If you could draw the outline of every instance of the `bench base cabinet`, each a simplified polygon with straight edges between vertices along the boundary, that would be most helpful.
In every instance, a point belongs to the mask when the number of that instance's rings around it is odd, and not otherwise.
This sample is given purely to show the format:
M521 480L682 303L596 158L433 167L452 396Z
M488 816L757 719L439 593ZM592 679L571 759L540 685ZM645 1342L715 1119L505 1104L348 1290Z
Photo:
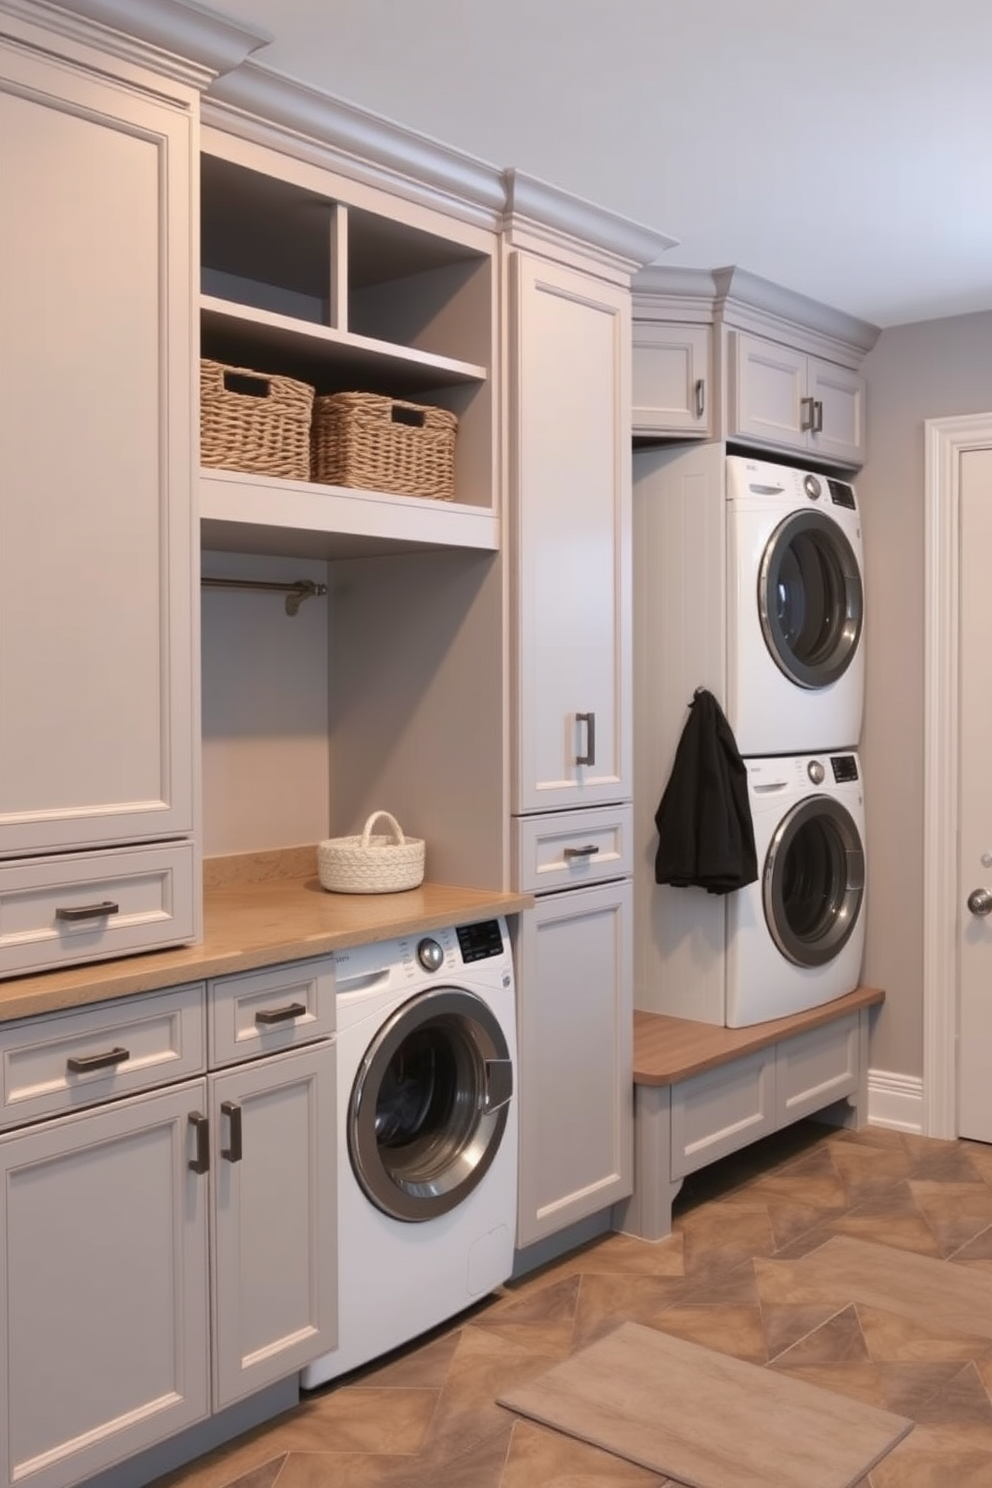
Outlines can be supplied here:
M868 1009L862 1010L669 1085L638 1084L635 1088L635 1167L633 1196L614 1211L615 1228L653 1241L670 1234L672 1205L685 1176L779 1129L845 1099L849 1105L843 1123L857 1127L864 1123L867 1100L868 1042Z
M0 1274L0 1487L69 1488L290 1375L336 1345L335 1138L334 982L331 960L322 958L264 972L129 999L0 1026L3 1122L21 1121L0 1138L0 1231L5 1265ZM252 1058L212 1072L231 1052L215 1031L230 1025L229 1008L256 1004L270 1015L299 1005L300 1015L260 1023ZM207 1002L224 1011L208 1022Z

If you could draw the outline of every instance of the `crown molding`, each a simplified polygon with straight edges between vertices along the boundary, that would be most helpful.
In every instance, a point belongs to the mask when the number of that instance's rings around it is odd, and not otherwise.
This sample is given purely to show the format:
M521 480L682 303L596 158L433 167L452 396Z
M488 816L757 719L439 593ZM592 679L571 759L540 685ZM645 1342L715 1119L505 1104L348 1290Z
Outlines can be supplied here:
M730 325L759 329L754 320L756 314L767 333L769 319L782 323L784 330L804 332L821 343L820 350L856 352L858 361L873 347L880 333L880 328L804 295L784 288L736 266L729 266L712 270L716 290L715 312L717 318Z
M212 84L204 99L203 121L260 143L279 143L295 155L329 164L351 178L389 189L414 201L441 208L492 228L497 225L505 203L501 170L467 154L349 102L334 97L250 59Z
M94 45L129 62L147 66L202 89L219 73L240 65L251 52L273 40L270 34L244 25L191 0L63 0L59 5L46 0L0 0L0 12L48 29L79 43Z
M705 320L766 336L780 335L786 343L856 368L881 334L878 327L732 265L707 271L674 265L645 266L632 280L634 317L639 321Z
M504 230L511 245L533 238L550 245L564 246L613 270L629 275L677 244L677 239L642 225L511 167L504 172L505 195Z
M650 321L707 323L713 321L716 295L716 282L711 271L672 265L649 265L635 275L632 282L634 318L640 322Z

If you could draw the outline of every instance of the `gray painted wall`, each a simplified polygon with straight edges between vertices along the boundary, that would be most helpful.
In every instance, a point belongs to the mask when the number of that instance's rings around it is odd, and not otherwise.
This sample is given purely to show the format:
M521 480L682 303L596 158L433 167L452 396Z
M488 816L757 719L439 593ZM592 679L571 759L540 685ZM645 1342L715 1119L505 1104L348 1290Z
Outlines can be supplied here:
M866 569L867 710L861 748L866 793L869 900L864 981L886 989L887 999L873 1027L871 1067L917 1077L923 1070L922 1010L924 623L924 420L931 418L984 412L992 409L992 312L886 328L867 359L869 459L857 483L862 510Z

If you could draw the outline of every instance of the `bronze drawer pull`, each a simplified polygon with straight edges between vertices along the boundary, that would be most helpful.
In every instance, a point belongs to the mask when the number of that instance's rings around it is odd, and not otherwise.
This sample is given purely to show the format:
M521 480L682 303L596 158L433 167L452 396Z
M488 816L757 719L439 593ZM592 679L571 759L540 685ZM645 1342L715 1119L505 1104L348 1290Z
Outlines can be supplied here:
M563 856L566 860L571 859L589 857L598 853L599 849L598 845L592 844L588 844L581 847L566 847L563 852Z
M596 745L595 712L580 712L575 714L576 723L585 724L586 732L586 753L575 755L575 765L583 765L594 766L596 762Z
M73 1073L83 1073L115 1066L128 1060L130 1056L128 1048L117 1046L107 1051L85 1056L70 1056L67 1060L67 1070Z
M209 1169L209 1119L199 1112L195 1111L188 1114L188 1123L194 1128L196 1143L196 1152L194 1157L188 1161L188 1166L191 1171L197 1174L205 1174Z
M264 1026L269 1026L292 1020L307 1013L306 1005L296 1002L281 1008L259 1010L255 1015L255 1022Z
M230 1147L221 1149L221 1156L233 1164L242 1161L242 1106L234 1101L224 1101L221 1105L221 1111L224 1116L228 1117L230 1133Z
M108 900L88 905L57 907L55 911L56 920L71 922L110 916L119 913L119 904Z

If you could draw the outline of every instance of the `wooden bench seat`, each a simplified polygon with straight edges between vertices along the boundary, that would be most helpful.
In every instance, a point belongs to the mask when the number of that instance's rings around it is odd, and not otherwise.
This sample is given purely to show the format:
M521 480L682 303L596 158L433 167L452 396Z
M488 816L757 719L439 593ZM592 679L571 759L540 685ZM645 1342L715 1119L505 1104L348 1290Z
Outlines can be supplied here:
M687 1174L801 1118L833 1108L825 1119L857 1128L867 1121L868 1023L870 1009L885 1000L882 990L862 986L844 997L804 1012L739 1030L641 1011L634 1014L634 1193L614 1214L614 1228L654 1241L670 1233L672 1204Z

